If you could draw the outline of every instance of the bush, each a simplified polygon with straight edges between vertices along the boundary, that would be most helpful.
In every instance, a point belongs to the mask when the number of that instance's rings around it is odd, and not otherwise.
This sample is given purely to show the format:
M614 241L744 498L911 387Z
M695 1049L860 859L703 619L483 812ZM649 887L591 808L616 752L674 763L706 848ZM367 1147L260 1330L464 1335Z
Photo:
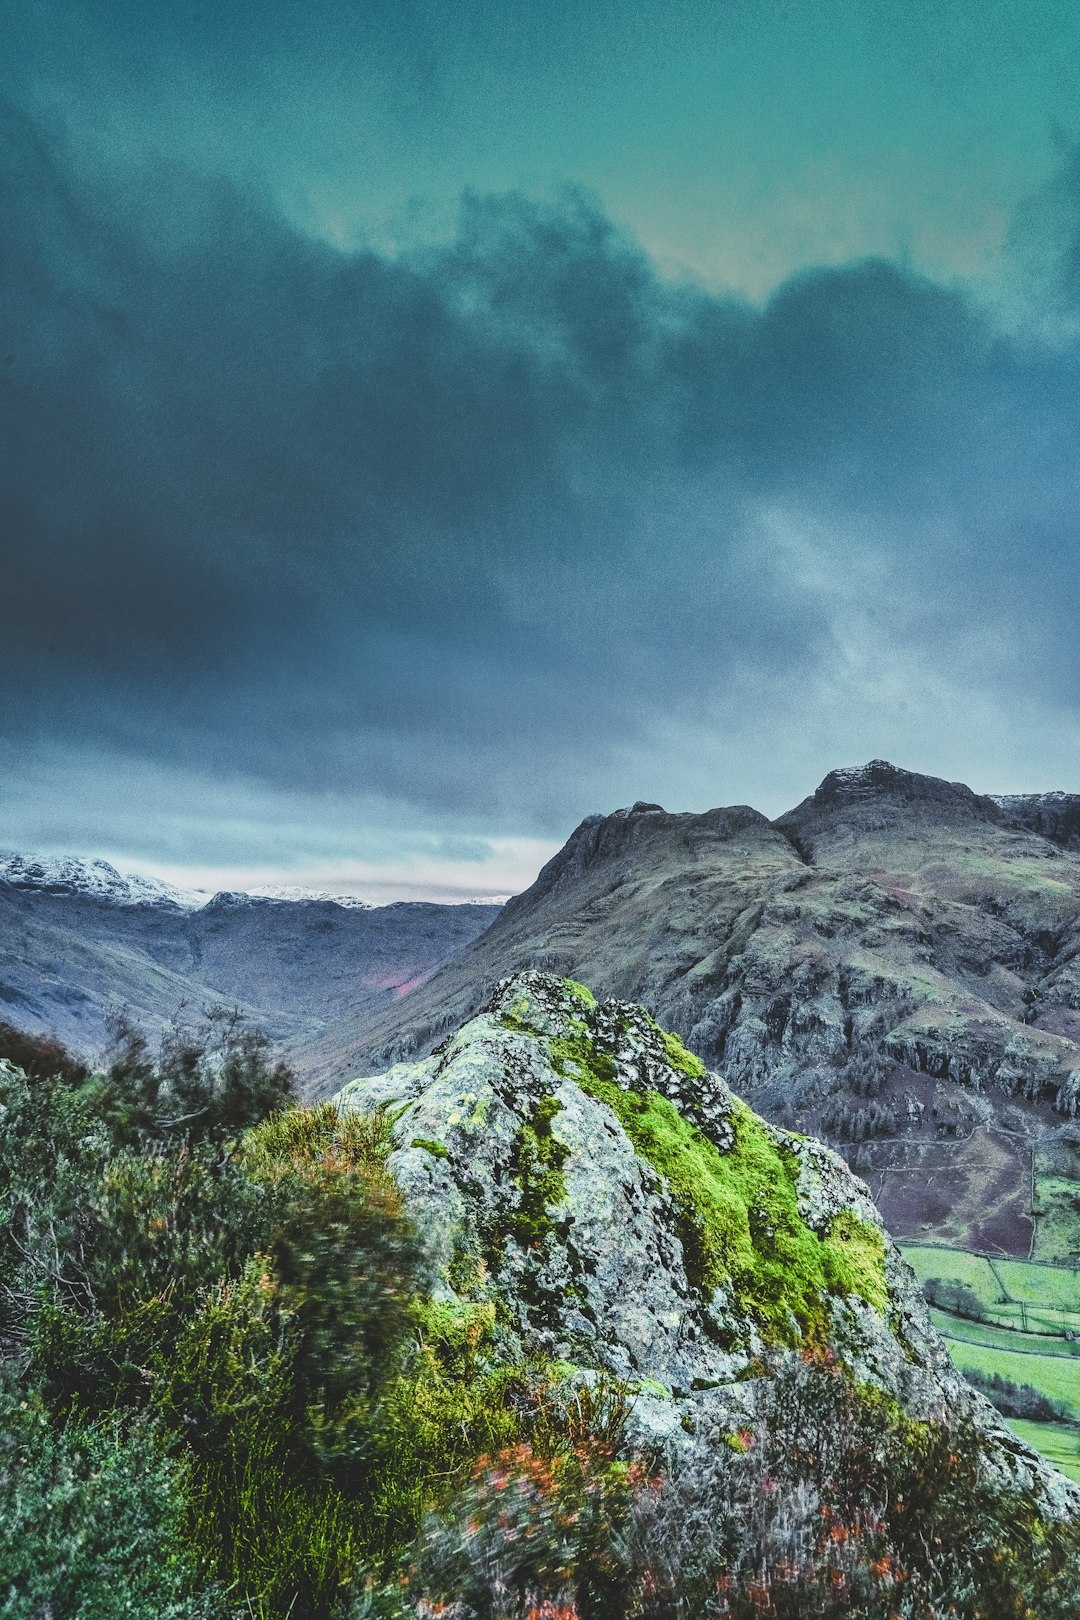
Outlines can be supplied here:
M29 1079L40 1080L58 1077L68 1084L76 1084L85 1079L88 1072L87 1066L73 1056L53 1037L45 1035L32 1035L17 1029L5 1021L0 1021L0 1057L22 1070Z
M1068 1414L1064 1406L1056 1405L1034 1386L1014 1382L996 1373L987 1373L970 1369L965 1375L966 1380L989 1400L1001 1414L1007 1417L1042 1422L1068 1422Z
M462 1305L432 1302L421 1297L414 1302L410 1338L398 1372L388 1387L373 1437L374 1447L368 1470L369 1556L382 1566L412 1548L427 1509L444 1505L473 1469L477 1457L520 1442L540 1419L546 1387L546 1368L540 1363L526 1363L501 1353L494 1305Z
M38 1389L53 1423L147 1420L184 1486L177 1533L197 1563L273 1614L321 1616L343 1597L365 1546L382 1541L385 1526L365 1506L375 1492L371 1471L385 1448L383 1416L405 1348L416 1289L417 1246L385 1167L387 1123L340 1117L331 1106L276 1115L235 1138L163 1127L157 1108L175 1064L145 1064L133 1039L124 1064L71 1086L60 1075L40 1083L7 1066L0 1070L0 1305L5 1354L28 1392ZM245 1042L214 1105L222 1131L250 1106L255 1091L238 1083L263 1048Z
M199 1572L181 1550L179 1535L183 1504L177 1489L176 1470L161 1459L150 1432L139 1428L126 1433L108 1424L51 1426L39 1402L21 1396L8 1383L0 1392L0 1612L5 1620L44 1620L48 1616L77 1616L79 1620L199 1620L223 1613L213 1592L192 1596Z
M849 1620L1010 1620L1067 1620L1080 1604L1080 1538L1076 1525L1048 1525L1031 1497L996 1480L985 1461L985 1442L968 1421L915 1424L878 1391L860 1386L826 1354L789 1365L764 1391L755 1423L719 1446L713 1437L696 1447L677 1476L666 1484L642 1533L658 1581L654 1620L710 1614L733 1620Z
M177 1021L162 1039L155 1058L143 1033L124 1015L113 1020L108 1066L104 1075L96 1078L97 1106L119 1138L130 1141L177 1138L214 1140L234 1135L295 1101L295 1078L285 1062L272 1059L270 1043L263 1033L247 1026L238 1011L219 1007L208 1009L201 1022L190 1026Z
M432 1520L426 1528L415 1579L430 1613L437 1603L453 1603L478 1620L527 1620L542 1615L555 1620L621 1620L641 1612L645 1595L652 1590L652 1572L638 1560L640 1541L626 1534L647 1496L657 1488L641 1460L617 1460L610 1447L595 1439L584 1439L548 1459L526 1442L479 1460L468 1485L444 1520Z

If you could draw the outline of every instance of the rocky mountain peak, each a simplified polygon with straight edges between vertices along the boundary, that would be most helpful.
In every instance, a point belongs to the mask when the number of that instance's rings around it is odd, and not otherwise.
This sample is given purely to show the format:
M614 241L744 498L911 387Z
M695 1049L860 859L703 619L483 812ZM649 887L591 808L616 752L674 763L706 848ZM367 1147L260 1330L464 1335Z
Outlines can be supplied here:
M978 830L1003 826L1006 822L998 805L990 797L978 795L966 785L903 769L883 760L872 760L863 766L840 768L829 773L812 795L773 822L809 862L853 862L869 867L890 865L889 841L924 843L928 851L959 829Z
M701 812L671 812L654 803L640 801L606 815L593 814L583 819L559 852L544 867L531 887L508 902L503 915L510 920L556 889L575 884L602 868L609 873L628 862L648 862L660 872L676 853L681 860L723 859L722 847L748 843L769 848L782 860L790 853L765 816L747 805L723 807Z
M990 798L977 795L966 785L907 770L880 759L875 759L862 766L838 768L828 773L814 793L794 810L778 818L777 824L784 824L811 806L818 808L861 805L868 802L889 800L957 808L998 819L997 805Z

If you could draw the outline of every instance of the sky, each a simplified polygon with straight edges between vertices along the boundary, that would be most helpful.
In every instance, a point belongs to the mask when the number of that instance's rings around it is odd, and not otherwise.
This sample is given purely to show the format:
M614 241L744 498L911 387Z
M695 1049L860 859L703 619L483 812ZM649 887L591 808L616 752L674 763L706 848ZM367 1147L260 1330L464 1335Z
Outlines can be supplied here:
M275 0L0 1L0 847L96 855L194 887L306 884L382 899L486 896L520 890L584 815L646 798L678 810L746 802L777 815L837 766L880 757L992 791L1080 790L1080 11L1056 0Z

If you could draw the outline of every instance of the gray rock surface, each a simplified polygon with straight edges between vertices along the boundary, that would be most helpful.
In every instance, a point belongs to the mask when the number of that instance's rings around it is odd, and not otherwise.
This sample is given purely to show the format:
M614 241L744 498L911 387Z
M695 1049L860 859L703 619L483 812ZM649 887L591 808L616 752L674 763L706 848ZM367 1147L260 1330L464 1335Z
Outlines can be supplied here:
M734 1116L740 1105L719 1075L689 1072L642 1009L618 1002L596 1005L576 987L547 974L525 973L500 983L487 1009L456 1031L432 1057L346 1084L335 1099L341 1109L389 1110L395 1146L387 1162L428 1245L438 1291L449 1298L491 1299L516 1346L630 1381L638 1390L633 1420L641 1437L679 1448L689 1434L736 1428L752 1410L764 1363L797 1353L805 1337L778 1343L736 1278L706 1290L690 1276L676 1198L664 1175L639 1154L612 1107L585 1084L585 1065L598 1055L603 1072L623 1093L666 1097L733 1168ZM867 1299L856 1289L826 1297L827 1343L861 1377L892 1393L915 1418L967 1412L989 1437L993 1468L1039 1490L1054 1513L1080 1512L1080 1491L1020 1442L953 1368L912 1273L885 1233L868 1189L822 1144L765 1125L763 1140L795 1166L798 1213L809 1232L826 1239L840 1218L878 1236L887 1294ZM539 1120L547 1123L550 1161L558 1166L539 1203L523 1145L535 1140ZM768 1232L753 1240L768 1249Z

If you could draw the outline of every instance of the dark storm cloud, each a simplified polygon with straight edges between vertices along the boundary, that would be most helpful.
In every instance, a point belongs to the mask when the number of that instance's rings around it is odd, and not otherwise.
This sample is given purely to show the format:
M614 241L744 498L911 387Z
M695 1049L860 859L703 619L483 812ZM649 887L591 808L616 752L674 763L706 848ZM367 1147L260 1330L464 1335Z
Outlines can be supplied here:
M666 281L587 199L569 192L556 204L466 195L455 238L394 256L340 250L302 234L251 194L177 170L80 166L60 135L8 105L0 134L0 516L4 634L0 640L0 724L9 739L41 735L316 791L379 793L406 803L560 826L658 726L690 723L727 692L807 687L836 656L840 617L854 609L877 618L882 648L946 662L961 680L1016 681L1016 650L1038 635L1025 677L1032 691L1075 710L1080 368L1076 341L1005 337L961 294L877 261L794 277L762 309Z

